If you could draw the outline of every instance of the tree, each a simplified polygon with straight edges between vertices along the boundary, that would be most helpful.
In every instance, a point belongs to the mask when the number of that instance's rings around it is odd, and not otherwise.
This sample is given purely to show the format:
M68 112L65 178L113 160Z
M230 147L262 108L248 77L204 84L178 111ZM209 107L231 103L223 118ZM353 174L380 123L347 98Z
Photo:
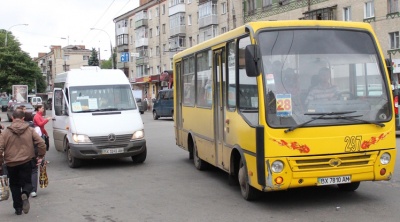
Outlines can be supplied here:
M92 48L91 55L89 59L88 65L91 66L99 66L99 63L98 54L95 48Z
M39 67L38 66L27 53L21 50L20 44L14 37L11 32L8 32L7 37L7 46L5 46L5 42L6 30L2 29L0 32L0 86L1 90L10 94L12 93L12 85L28 85L28 89L35 89L35 85L38 92L44 92L46 89L46 84L43 76Z

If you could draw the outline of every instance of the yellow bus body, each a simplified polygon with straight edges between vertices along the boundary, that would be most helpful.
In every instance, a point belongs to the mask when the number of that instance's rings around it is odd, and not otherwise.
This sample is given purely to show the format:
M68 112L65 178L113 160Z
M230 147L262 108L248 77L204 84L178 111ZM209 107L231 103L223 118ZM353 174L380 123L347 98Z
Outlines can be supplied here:
M362 124L358 123L350 124L305 126L290 132L285 132L286 127L271 127L267 119L267 109L265 89L265 76L262 72L256 78L258 92L257 96L258 110L256 124L250 124L238 108L229 110L226 106L228 102L226 93L223 89L227 86L215 76L220 75L215 64L226 64L214 62L219 50L224 54L228 49L228 42L248 35L252 44L259 45L253 35L263 30L311 28L315 29L323 28L354 30L365 32L371 35L377 51L378 64L384 64L384 57L375 35L370 25L365 23L329 21L300 20L296 21L274 21L252 22L194 46L174 56L174 114L176 142L178 146L190 152L202 161L219 168L237 178L240 159L244 163L247 182L251 187L261 191L270 191L285 190L291 188L322 185L320 180L327 178L334 180L341 180L348 175L352 183L368 181L390 180L393 174L396 154L395 121L392 107L389 111L390 115L383 121L384 127L373 124ZM184 60L205 50L212 51L212 69L211 73L214 77L213 102L210 107L198 107L197 100L191 105L183 105L184 89ZM393 101L392 98L387 70L384 68L382 77L389 102ZM277 160L283 162L283 171L276 173L271 170L272 163ZM384 152L392 157L388 163L383 164L381 159ZM225 101L220 106L216 104L216 96ZM222 119L217 119L219 111L221 110ZM194 145L197 153L193 153ZM196 77L197 80L204 77Z

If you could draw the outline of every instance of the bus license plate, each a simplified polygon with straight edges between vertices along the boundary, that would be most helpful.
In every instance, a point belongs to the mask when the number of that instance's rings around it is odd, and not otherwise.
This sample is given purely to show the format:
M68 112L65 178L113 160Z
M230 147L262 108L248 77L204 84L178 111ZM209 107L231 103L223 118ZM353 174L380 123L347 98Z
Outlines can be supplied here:
M102 150L102 154L113 154L122 153L124 152L124 148L117 148L113 149L104 149Z
M337 177L330 177L318 178L318 184L316 185L331 185L336 184L351 183L351 176L339 176Z

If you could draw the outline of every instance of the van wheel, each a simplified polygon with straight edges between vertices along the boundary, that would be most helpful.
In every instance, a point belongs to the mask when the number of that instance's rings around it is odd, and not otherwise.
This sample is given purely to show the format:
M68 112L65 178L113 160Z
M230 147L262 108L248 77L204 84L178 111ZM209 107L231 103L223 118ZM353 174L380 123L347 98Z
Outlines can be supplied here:
M258 199L260 193L261 192L251 186L248 182L249 181L247 171L246 173L246 168L244 165L242 160L241 159L239 166L240 166L238 175L238 179L242 195L245 200L250 201Z
M145 150L141 153L137 155L133 156L131 156L133 163L142 163L146 160L147 154L147 148L145 145L144 149Z
M196 144L193 143L193 158L194 164L196 168L197 169L201 171L206 170L207 168L207 162L206 162L203 160L199 158L197 150Z
M160 117L158 116L155 110L153 112L153 119L156 120Z
M68 164L70 168L77 168L81 166L82 162L83 161L77 158L73 157L70 149L69 144L70 143L66 142L66 152Z
M355 191L357 188L358 190L358 188L360 184L360 182L352 182L354 183L340 184L337 185L340 190L345 191Z

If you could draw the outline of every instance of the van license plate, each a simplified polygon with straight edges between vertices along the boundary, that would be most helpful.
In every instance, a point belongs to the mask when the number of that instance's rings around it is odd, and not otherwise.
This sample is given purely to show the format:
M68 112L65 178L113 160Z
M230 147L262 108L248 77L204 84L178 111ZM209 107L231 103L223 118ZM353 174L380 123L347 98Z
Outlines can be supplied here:
M102 154L113 154L122 153L124 152L124 148L117 148L113 149L104 149L102 150Z
M339 176L337 177L330 177L318 178L318 184L316 184L320 186L323 185L331 185L336 184L351 183L351 176Z

